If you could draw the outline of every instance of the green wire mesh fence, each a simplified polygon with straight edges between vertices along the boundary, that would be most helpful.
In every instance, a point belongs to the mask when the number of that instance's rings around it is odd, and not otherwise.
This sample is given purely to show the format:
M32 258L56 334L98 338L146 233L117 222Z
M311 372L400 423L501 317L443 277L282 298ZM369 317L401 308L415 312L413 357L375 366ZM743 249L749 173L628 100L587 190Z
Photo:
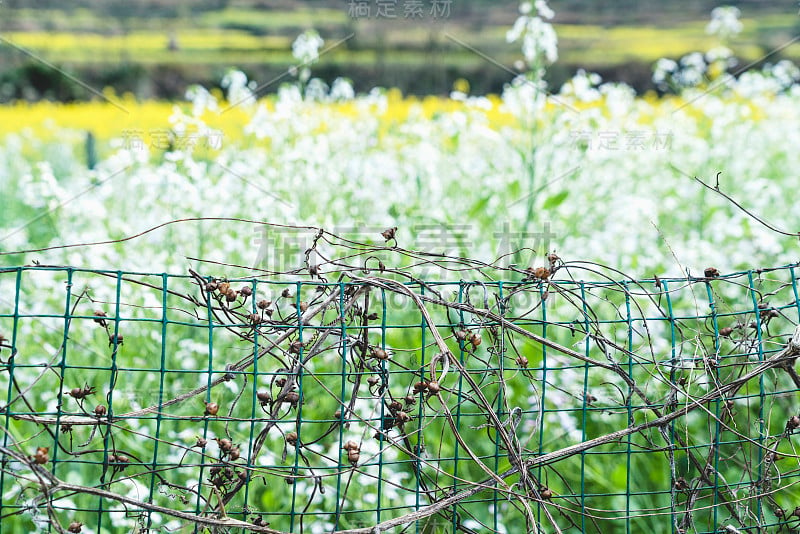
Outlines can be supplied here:
M709 268L704 276L634 281L602 276L599 267L551 257L549 267L509 272L516 280L422 281L396 276L382 265L380 271L350 270L324 279L315 267L303 276L224 279L212 273L172 275L35 266L0 269L0 390L2 394L2 523L5 531L108 532L605 532L789 532L800 527L800 466L795 448L800 380L793 365L800 349L797 266L722 275Z

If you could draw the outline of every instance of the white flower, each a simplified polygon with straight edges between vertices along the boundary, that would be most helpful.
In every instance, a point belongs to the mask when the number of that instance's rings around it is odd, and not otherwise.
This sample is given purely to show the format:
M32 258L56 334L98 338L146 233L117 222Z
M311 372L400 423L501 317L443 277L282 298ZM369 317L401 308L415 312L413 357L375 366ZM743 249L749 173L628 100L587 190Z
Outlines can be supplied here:
M712 35L716 35L722 38L726 38L737 35L742 31L743 25L739 19L740 11L738 8L731 6L721 6L713 9L711 13L711 20L706 28L706 33Z
M351 100L355 98L355 91L350 81L344 78L338 77L333 82L330 92L331 99L336 100Z
M296 38L292 45L292 52L294 57L302 63L312 63L318 60L319 56L319 50L324 45L324 41L316 30L307 30Z
M253 88L252 84L248 84L247 76L243 72L234 69L225 74L221 82L222 88L227 89L227 98L229 103L235 106L239 105L250 106L254 104L256 100L254 94L251 89Z
M555 15L554 11L548 6L546 0L538 0L535 2L535 6L540 17L547 19L552 19Z
M660 86L664 84L669 79L674 75L678 68L677 63L673 60L666 58L661 58L656 63L654 67L654 73L652 78L654 83Z
M517 18L513 26L506 34L506 41L510 43L516 41L522 37L522 53L529 65L536 64L542 59L549 63L553 63L558 60L557 37L554 28L541 17L551 18L554 14L543 0L537 0L536 6L540 16L531 16L524 14Z

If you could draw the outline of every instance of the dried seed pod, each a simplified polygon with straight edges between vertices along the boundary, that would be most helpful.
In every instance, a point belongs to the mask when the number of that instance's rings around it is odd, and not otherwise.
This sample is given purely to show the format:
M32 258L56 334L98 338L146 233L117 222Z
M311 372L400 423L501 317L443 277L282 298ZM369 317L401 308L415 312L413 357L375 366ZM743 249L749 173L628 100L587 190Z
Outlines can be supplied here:
M796 415L790 417L786 425L787 430L794 430L800 427L800 416Z
M527 368L529 364L529 363L528 359L524 356L523 355L519 355L516 360L517 365L521 368Z
M68 394L77 400L81 400L92 394L96 391L94 387L92 387L87 384L82 388L73 388Z
M287 288L282 291L281 296L284 298L290 298L291 296L290 290Z
M204 448L207 444L207 440L203 438L199 437L198 437L194 446L195 447Z
M289 444L291 445L295 445L298 439L298 435L296 432L292 431L293 432L288 432L285 437L285 441Z
M389 405L389 410L393 412L396 412L402 409L402 407L403 407L401 403L397 401L392 401Z
M389 241L395 238L398 227L394 227L386 229L382 232L381 233L382 237L387 241Z
M106 322L104 318L108 317L107 316L106 312L102 310L95 310L94 313L94 317L93 321L98 324L104 327L105 327L107 323Z
M428 384L424 382L420 381L414 384L413 389L415 394L417 394L423 392L428 388Z
M416 400L416 399L414 396L408 395L404 397L404 400L407 405L411 405L415 404Z
M466 340L469 335L468 331L463 330L459 330L455 332L455 336L458 341L462 341Z
M379 360L385 360L389 359L389 357L388 353L384 350L380 348L377 348L372 351L372 357L373 357Z
M217 403L213 402L207 402L205 406L205 415L208 416L215 416L218 414L219 410L219 406Z
M360 447L358 443L352 440L348 440L343 446L344 451L345 450L360 450Z
M284 401L289 403L294 404L298 402L300 397L299 393L296 391L290 391L286 393L286 395Z
M477 348L482 342L482 339L480 335L476 333L474 333L470 335L469 340L473 347L473 348Z
M549 279L550 275L550 270L544 267L539 267L534 270L534 276L539 279L544 280L545 280Z
M718 269L714 267L709 267L704 270L704 274L706 278L715 278L720 276L720 273Z
M336 419L340 419L342 415L342 411L340 410L336 410L334 413L334 418Z
M550 489L546 487L543 487L539 490L541 498L545 500L551 500L554 495L554 493Z
M401 422L403 423L407 422L411 420L411 416L407 413L403 411L398 411L397 415L397 419Z
M286 379L282 377L275 380L275 384L279 387L284 387L286 383Z
M97 405L94 410L94 414L99 417L106 415L107 411L107 410L106 406L102 405Z
M730 337L733 331L733 327L725 327L719 330L719 335L723 337Z
M309 303L305 301L301 301L299 304L299 308L301 313L302 313L306 312L309 306Z
M240 451L239 447L232 447L230 451L228 452L228 456L230 461L234 461L240 458Z
M115 341L117 345L122 345L124 340L124 336L121 334L113 334L109 335L109 346L115 345Z
M239 294L243 296L244 297L248 297L252 295L252 289L250 286L244 285L246 286L242 286L239 290Z
M271 301L264 299L262 299L258 301L257 306L259 309L264 310L268 308L271 304Z
M372 321L374 321L378 319L378 314L374 312L368 315L367 316L367 320Z
M299 340L292 343L291 344L289 348L289 351L296 354L300 352L301 349L305 344Z
M112 463L122 464L126 464L130 463L130 458L124 455L118 454L113 454L109 456L109 462Z
M440 386L438 382L439 381L429 381L427 384L427 388L430 394L431 395L435 395L439 393L440 391Z
M228 292L230 288L230 284L227 282L223 282L218 284L218 289L220 294L225 296Z
M686 480L683 476L682 476L677 479L676 480L674 484L675 489L679 491L685 491L689 489L690 487Z
M212 281L205 284L205 291L208 292L213 292L217 290L219 286L216 282Z
M221 438L216 438L219 447L223 452L224 453L228 453L233 447L232 441L229 439L225 438L219 439Z
M229 288L227 292L225 294L226 301L230 303L234 302L237 298L238 294L234 289L230 288Z
M367 378L367 382L370 386L374 386L379 383L380 379L379 378L374 376L371 376Z
M264 391L262 392L258 392L257 394L257 398L262 405L263 405L267 404L271 402L271 395L268 391Z
M49 461L49 447L38 447L33 457L36 464L43 465Z
M82 523L77 521L74 521L69 524L67 531L70 533L75 534L82 532L82 528L83 524Z
M354 466L358 464L360 458L360 454L358 450L351 450L347 453L348 459L348 461Z

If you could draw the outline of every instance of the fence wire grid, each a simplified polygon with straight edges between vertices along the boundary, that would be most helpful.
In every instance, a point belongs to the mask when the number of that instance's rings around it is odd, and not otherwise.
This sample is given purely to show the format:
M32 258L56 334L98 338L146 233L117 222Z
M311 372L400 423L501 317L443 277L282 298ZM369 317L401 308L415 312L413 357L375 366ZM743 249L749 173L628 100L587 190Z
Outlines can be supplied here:
M597 281L580 281L600 268L551 256L541 268L505 271L516 280L427 281L397 278L386 268L347 270L325 279L314 265L302 276L226 278L207 271L176 275L37 266L0 269L0 390L2 394L2 529L8 532L412 532L416 533L485 532L796 532L800 526L800 468L794 437L800 427L795 360L800 351L797 265L721 275L712 268L698 277L640 280L596 276Z

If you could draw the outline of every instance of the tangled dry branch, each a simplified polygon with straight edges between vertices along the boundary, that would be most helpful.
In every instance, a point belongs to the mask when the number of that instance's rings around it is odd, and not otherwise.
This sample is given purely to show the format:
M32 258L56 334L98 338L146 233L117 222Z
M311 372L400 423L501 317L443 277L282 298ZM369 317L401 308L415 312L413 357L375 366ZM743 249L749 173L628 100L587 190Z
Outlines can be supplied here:
M78 510L112 508L142 531L204 528L211 531L376 533L426 522L428 531L629 531L633 520L665 532L798 526L800 510L791 509L800 464L792 442L800 417L793 401L800 384L794 365L800 351L799 311L793 266L723 276L710 267L703 276L637 281L605 267L546 254L539 265L517 267L512 254L491 263L400 248L402 230L386 229L381 244L353 242L318 229L296 228L312 235L299 265L236 277L219 274L248 268L198 260L187 276L147 275L38 265L1 271L0 280L15 284L16 311L0 315L12 336L0 337L3 379L8 392L2 447L4 519L27 515L62 532L81 532ZM25 279L45 274L68 277L67 310L25 313ZM97 349L91 329L109 343L101 358L88 361L75 352ZM102 393L104 400L92 408L87 403ZM195 339L188 353L180 343ZM62 324L46 326L54 315Z

